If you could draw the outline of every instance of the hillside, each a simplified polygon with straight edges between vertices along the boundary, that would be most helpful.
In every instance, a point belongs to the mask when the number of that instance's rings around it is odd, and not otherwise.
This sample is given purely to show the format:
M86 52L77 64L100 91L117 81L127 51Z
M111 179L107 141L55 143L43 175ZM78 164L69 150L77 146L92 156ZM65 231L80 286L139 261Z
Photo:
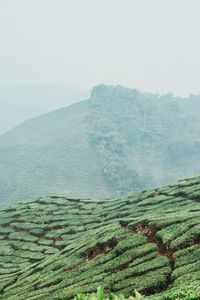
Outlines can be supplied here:
M200 117L199 113L200 107L200 96L192 96L185 98L176 98L169 94L161 96L144 93L119 86L111 86L99 85L92 90L90 99L30 120L16 127L0 137L0 207L2 208L14 202L45 195L64 195L77 196L85 198L102 198L119 197L128 193L157 187L185 177L193 176L200 173L199 161L200 151Z
M104 200L69 198L55 196L38 198L12 205L0 212L0 299L12 300L16 299L20 300L71 299L75 292L91 292L96 290L97 286L103 285L106 291L121 292L126 296L132 295L135 288L149 299L159 300L170 299L189 293L189 286L196 294L199 290L200 278L199 264L200 252L200 176L186 179L158 189L145 191L115 199Z
M88 92L78 90L67 87L63 85L47 84L28 84L8 85L4 85L0 84L0 135L11 129L13 127L29 119L54 110L68 105L79 101L88 98L89 94Z

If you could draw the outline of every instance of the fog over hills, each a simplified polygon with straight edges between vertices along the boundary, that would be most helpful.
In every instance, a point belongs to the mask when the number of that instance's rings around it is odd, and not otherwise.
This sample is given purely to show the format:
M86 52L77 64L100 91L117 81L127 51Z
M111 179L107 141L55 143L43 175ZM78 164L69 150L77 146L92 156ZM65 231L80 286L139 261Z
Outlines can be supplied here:
M64 0L0 0L0 300L196 300L200 300L200 67L200 0L150 0L83 0L68 1Z
M200 173L199 159L200 151L200 117L198 113L200 106L200 96L191 96L187 98L176 98L170 93L162 96L140 92L134 89L125 88L121 86L113 86L99 85L92 90L90 99L72 105L38 117L30 120L16 127L0 137L0 187L1 191L0 202L2 207L10 203L37 196L48 195L64 195L99 198L116 197L128 193L158 186L169 183L175 180Z
M68 86L63 85L31 84L17 85L0 85L0 135L4 133L13 127L19 124L24 121L37 116L71 104L87 98L89 97L89 92L71 88L66 87Z

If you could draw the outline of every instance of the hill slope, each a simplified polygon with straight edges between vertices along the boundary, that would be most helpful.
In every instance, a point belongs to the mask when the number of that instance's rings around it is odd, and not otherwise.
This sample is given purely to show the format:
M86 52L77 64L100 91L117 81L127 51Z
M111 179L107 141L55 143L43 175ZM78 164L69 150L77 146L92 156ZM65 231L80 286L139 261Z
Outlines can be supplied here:
M76 102L88 98L89 94L88 92L68 88L64 85L30 84L8 85L4 85L0 84L0 135L4 133L13 127L29 119L40 115Z
M88 111L87 106L87 102L83 102L78 105L73 105L68 108L59 110L31 120L25 123L1 137L0 146L0 176L1 180L0 187L1 194L0 199L1 204L5 206L7 202L11 202L41 195L52 194L76 195L79 190L81 196L95 197L96 194L101 194L104 198L110 195L106 184L103 180L96 159L95 154L88 142L87 129L84 119Z
M200 187L200 176L183 180L173 184L154 190L145 191L117 199L102 200L56 197L43 197L13 205L0 212L0 299L14 300L37 299L71 299L75 292L88 292L95 291L97 286L101 285L105 286L106 291L122 292L127 296L133 293L135 287L149 299L173 299L174 295L187 293L187 287L191 284L195 289L200 283Z
M200 98L193 96L187 99L175 98L170 94L162 96L141 93L135 90L119 87L99 85L93 89L90 99L28 121L8 132L0 138L0 208L10 203L44 195L66 195L97 198L117 197L132 191L137 191L163 185L181 178L192 176L200 172L199 162L200 150L200 117L198 113L200 106Z

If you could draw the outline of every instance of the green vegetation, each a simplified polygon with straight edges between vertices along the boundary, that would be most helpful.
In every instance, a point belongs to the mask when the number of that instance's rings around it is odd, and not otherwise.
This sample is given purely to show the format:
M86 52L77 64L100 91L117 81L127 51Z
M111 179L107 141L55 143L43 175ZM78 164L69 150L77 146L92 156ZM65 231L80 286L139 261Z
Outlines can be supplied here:
M183 180L155 190L141 192L115 199L85 199L61 197L42 197L18 203L0 211L0 300L24 300L73 299L75 294L81 299L95 299L98 295L86 296L94 293L99 285L105 288L105 295L114 294L116 299L120 300L134 295L135 288L146 299L160 300L193 299L200 297L200 233L200 199L193 196L193 191L200 187L200 176Z
M191 285L190 283L187 287L179 289L171 289L170 293L163 295L159 298L155 299L166 300L199 300L200 298L200 288L199 283L194 283ZM88 294L87 295L79 294L75 296L74 300L142 300L149 299L152 297L144 297L139 293L135 289L134 293L135 295L128 298L125 298L122 294L118 295L114 295L113 293L109 294L108 296L104 295L104 290L102 287L98 287L96 293Z
M67 195L85 198L104 198L119 197L128 193L160 186L184 177L192 176L199 173L200 142L199 137L200 105L199 96L192 96L188 98L176 98L169 94L161 96L144 93L126 88L100 85L93 89L90 99L28 121L13 129L0 137L0 207L2 208L17 201L48 195ZM180 197L189 195L195 199L199 198L200 190L194 186L189 188L186 181L181 182L179 188ZM175 187L168 196L172 201L177 192ZM140 204L151 209L149 204L144 202ZM54 210L53 205L48 210Z
M135 290L135 295L134 297L130 296L130 297L125 299L123 295L119 295L119 296L112 294L106 297L104 294L104 290L103 287L98 287L97 290L97 292L89 295L85 295L79 294L73 299L76 300L141 300L143 299L142 295Z

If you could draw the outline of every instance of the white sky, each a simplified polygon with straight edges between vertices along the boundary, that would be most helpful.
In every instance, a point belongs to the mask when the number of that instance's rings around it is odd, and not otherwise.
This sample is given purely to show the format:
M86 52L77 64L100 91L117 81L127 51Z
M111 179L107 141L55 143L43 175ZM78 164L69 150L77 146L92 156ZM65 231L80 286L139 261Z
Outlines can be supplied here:
M0 84L37 83L64 84L71 87L87 90L100 83L111 84L119 84L146 91L162 93L170 91L177 95L200 94L200 0L0 0Z

